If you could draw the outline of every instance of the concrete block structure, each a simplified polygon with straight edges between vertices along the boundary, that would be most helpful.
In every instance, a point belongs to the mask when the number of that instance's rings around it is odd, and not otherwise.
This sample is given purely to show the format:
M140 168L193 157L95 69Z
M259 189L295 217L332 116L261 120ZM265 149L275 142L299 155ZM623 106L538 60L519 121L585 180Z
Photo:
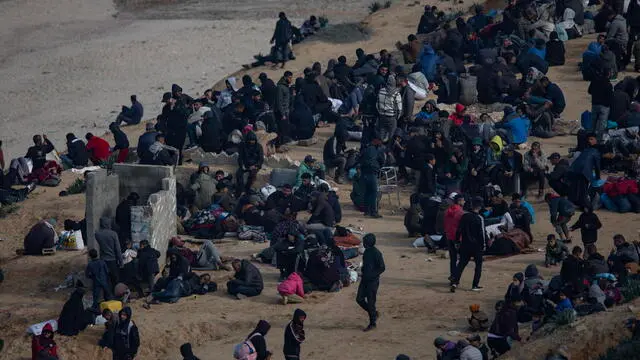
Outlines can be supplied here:
M164 258L170 238L176 235L176 181L172 167L129 164L114 164L112 173L108 174L106 170L101 170L90 174L87 183L87 198L86 205L88 245L91 249L97 247L94 235L99 226L99 218L105 216L114 218L117 205L133 191L140 195L138 206L134 206L131 211L132 229L131 239L136 243L142 240L148 240L151 246L160 251L162 255L160 263L164 263Z

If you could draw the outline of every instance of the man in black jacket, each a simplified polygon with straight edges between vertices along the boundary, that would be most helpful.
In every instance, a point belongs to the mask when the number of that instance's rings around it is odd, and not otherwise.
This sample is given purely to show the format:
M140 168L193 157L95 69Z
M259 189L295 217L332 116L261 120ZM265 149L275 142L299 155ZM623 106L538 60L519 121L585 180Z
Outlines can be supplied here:
M182 152L186 138L188 121L187 110L183 103L179 101L168 93L164 93L163 100L165 104L162 111L162 115L166 122L167 133L166 134L166 144L179 150L179 164L182 165Z
M435 170L436 160L434 155L430 153L426 153L425 158L426 162L423 168L421 169L418 190L419 194L425 194L429 196L435 195L437 190L436 187L436 172Z
M31 160L33 164L33 170L39 169L45 166L46 160L46 155L50 152L54 150L54 146L48 139L46 135L34 135L33 138L34 146L30 146L25 157Z
M567 196L569 192L569 187L566 176L570 166L569 162L565 159L562 159L560 154L556 152L551 154L548 158L553 166L554 166L552 171L546 175L546 177L550 187L557 193L562 196Z
M262 145L258 141L256 134L254 132L250 132L245 135L244 141L241 145L238 158L239 169L236 175L238 193L248 192L251 188L256 179L258 171L261 169L264 159L264 154ZM245 175L248 174L247 180L245 182Z
M290 22L287 18L284 12L279 12L279 20L277 21L274 33L270 42L271 44L275 43L275 55L276 59L275 64L279 61L282 63L281 67L284 68L286 61L289 60L289 42L292 37L292 26Z
M277 142L278 146L287 143L291 141L289 118L292 102L292 98L290 86L292 85L293 75L291 71L285 71L283 77L278 81L276 94L275 97L274 114L276 121L278 130L277 131L278 135Z
M475 266L474 277L472 287L472 291L478 291L483 290L479 283L481 277L482 269L483 255L486 245L484 221L482 217L479 213L483 205L483 199L478 197L473 199L472 204L472 211L466 213L461 217L456 234L456 239L460 242L459 253L460 258L456 273L451 282L451 292L455 292L463 272L472 257L474 258Z
M138 271L143 281L148 283L149 287L149 292L151 292L154 286L155 280L155 276L159 273L159 269L158 260L160 256L160 252L150 246L148 240L142 240L140 243L140 248L137 253L138 265Z
M260 89L264 102L268 104L270 109L274 111L276 101L276 97L277 89L276 85L273 80L269 79L266 73L262 72L258 77L261 83Z
M61 158L65 164L74 167L76 166L81 167L86 167L89 159L89 155L86 149L86 144L82 140L78 138L72 133L68 133L66 136L67 142L67 155L61 155Z
M232 266L235 271L234 279L227 282L227 290L229 294L235 296L238 300L259 295L262 291L264 286L261 274L258 268L247 260L234 259L232 263Z
M369 325L363 330L366 332L376 328L376 321L379 314L376 308L376 298L381 274L385 271L385 265L382 253L375 247L376 239L375 234L369 233L363 237L363 245L365 249L363 256L362 275L357 294L356 300L359 306L363 308L368 313L369 319Z
M334 177L335 183L342 184L343 180L342 180L345 170L346 162L346 158L344 155L344 151L346 148L346 131L341 131L337 127L334 135L328 139L323 148L323 161L328 171L331 169L335 169Z

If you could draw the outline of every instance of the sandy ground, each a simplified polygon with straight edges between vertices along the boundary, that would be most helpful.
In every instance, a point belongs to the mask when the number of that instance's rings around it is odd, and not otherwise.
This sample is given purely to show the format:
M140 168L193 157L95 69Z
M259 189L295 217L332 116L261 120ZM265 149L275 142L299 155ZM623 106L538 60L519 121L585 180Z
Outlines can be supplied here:
M246 61L235 56L244 50L247 58L263 45L271 30L271 21L244 33L233 20L215 21L216 30L232 30L242 48L213 48L206 36L216 36L211 20L157 20L113 18L114 8L71 1L66 2L4 1L0 35L6 45L0 52L0 70L10 91L3 92L0 105L6 117L0 132L12 151L25 150L23 146L45 120L49 129L60 128L54 140L68 131L93 130L101 133L119 105L128 99L122 92L138 92L145 105L153 103L172 82L179 82L188 93L195 94ZM365 219L350 206L347 185L340 188L345 223L361 226L378 236L378 245L385 257L387 270L382 279L377 303L382 316L377 331L365 334L360 331L367 321L365 314L355 303L355 286L334 294L314 293L302 307L307 313L307 339L302 348L302 358L391 359L400 352L418 359L436 359L432 339L453 330L464 331L469 304L478 303L492 316L493 303L503 296L512 275L530 263L543 264L542 252L485 262L482 283L486 289L480 293L468 292L474 265L470 265L463 276L461 290L452 295L447 288L448 262L411 247L403 226L403 213L384 197L381 211L385 219ZM0 359L30 359L30 342L23 332L29 324L57 317L69 291L52 291L70 271L82 270L87 262L83 253L59 253L52 257L15 257L13 253L32 224L41 218L80 219L84 214L84 195L59 198L57 193L73 181L73 175L65 174L62 187L37 190L18 212L0 220L0 263L7 276L0 289L0 332L6 343ZM266 282L262 296L240 302L226 297L224 284L230 273L212 272L221 289L217 293L183 299L178 304L157 306L147 312L138 301L132 305L134 320L140 328L142 343L138 359L177 359L179 344L191 341L200 359L230 359L233 345L244 339L259 319L268 319L273 327L267 339L276 359L282 359L283 329L295 307L277 305L276 270L259 264ZM353 41L332 36L302 45L295 50L299 58L287 67L297 72L317 60L323 63L342 54L352 55L356 46L371 51L388 48L414 30L423 7L398 0L391 9L375 14L366 20L372 36ZM591 38L568 42L567 65L550 70L550 77L564 89L568 106L564 116L575 119L589 104L586 87L576 70L577 58ZM95 327L74 338L57 337L63 359L107 360L111 356L94 346L102 330ZM604 225L598 246L603 253L609 251L613 233L621 233L635 239L640 215L599 212ZM532 198L537 214L537 223L533 226L534 248L542 248L547 234L551 232L547 206ZM233 242L219 246L225 255L247 257L261 249L264 245ZM312 148L294 148L290 155L298 160L308 153L318 156L332 129L322 129L319 133L320 142ZM566 148L573 145L573 137L560 137L543 141L545 151L566 153ZM547 350L546 342L526 346L520 358L535 359ZM126 129L134 140L141 127ZM406 206L410 189L403 189L402 204ZM547 276L558 270L541 270ZM155 13L141 12L150 19ZM67 12L72 8L78 11L72 15ZM225 69L211 61L227 65ZM270 72L276 79L280 72Z

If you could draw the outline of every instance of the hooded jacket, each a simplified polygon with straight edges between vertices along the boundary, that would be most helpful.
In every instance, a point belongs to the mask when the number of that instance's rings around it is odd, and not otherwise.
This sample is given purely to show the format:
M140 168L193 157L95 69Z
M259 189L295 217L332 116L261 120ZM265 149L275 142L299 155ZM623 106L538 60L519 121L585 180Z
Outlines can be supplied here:
M362 282L374 282L379 281L380 276L386 269L382 253L375 247L376 239L375 235L371 234L366 234L363 239L363 245L365 249L363 256L362 275Z
M508 130L511 140L515 144L521 144L527 142L529 131L530 125L530 121L525 115L521 116L517 116L517 115L506 121L496 124L496 128L502 128Z
M603 255L599 254L600 253L590 254L586 261L587 262L586 266L587 266L588 273L592 276L603 273L607 273L610 271L606 260Z
M618 14L611 21L606 36L606 40L614 40L625 50L629 38L627 30L627 21L622 15Z
M438 61L438 57L435 52L431 45L427 44L424 44L420 58L420 63L422 67L422 73L424 74L428 81L432 82L435 81L436 75L436 65Z
M72 161L74 166L87 166L89 158L85 143L80 139L75 136L71 138L67 137L67 148L68 152L67 155Z
M127 320L119 322L115 332L113 349L114 357L125 359L128 356L134 358L138 351L140 344L139 332L137 327L131 319L132 311L130 307L125 307L119 312L127 315Z
M185 343L180 346L180 351L181 355L183 358L183 360L201 360L193 354L192 345L189 343Z
M32 340L32 360L51 359L58 359L57 349L57 345L55 341L53 336L49 339L45 338L43 334L39 335L33 335ZM52 324L48 323L43 326L43 331L48 331L53 333L53 329Z
M488 147L487 152L487 165L490 166L495 165L499 163L502 152L504 148L504 143L502 139L499 135L495 135L490 141L490 145L493 144L497 145L498 151L494 150L491 146Z
M75 336L79 334L79 332L84 330L89 324L93 325L93 316L90 312L85 310L83 304L82 300L85 293L83 289L78 288L71 294L69 299L65 303L58 319L58 333L65 336Z
M191 188L195 193L194 205L200 209L204 209L211 205L212 197L216 191L216 185L214 180L210 175L203 172L199 172L194 180L191 186Z
M116 261L117 265L122 265L122 254L118 234L112 230L112 220L108 217L102 217L100 220L100 229L94 234L99 247L100 260L109 261Z
M278 81L275 102L275 111L280 115L288 118L291 105L291 93L288 82L284 76ZM280 120L279 118L275 120Z
M447 239L453 241L457 241L460 239L456 239L456 233L461 219L464 214L464 211L460 205L454 204L445 211L444 220L444 226L445 234Z
M520 341L520 338L518 326L517 309L510 304L506 303L497 315L489 330L489 333L503 338L510 337L515 340Z
M381 116L385 116L398 118L403 113L403 104L402 97L396 86L396 81L395 76L390 75L387 80L386 86L380 89L378 94L377 107L378 112Z
M232 97L233 93L237 92L238 88L236 84L238 80L234 77L230 77L226 79L225 83L229 85L231 88L230 90L228 87L221 91L217 104L218 108L223 109L232 103Z
M584 211L580 216L575 224L571 226L571 230L581 229L582 240L585 245L590 244L597 242L598 236L598 231L602 226L602 225L597 215L592 211Z
M130 144L127 136L120 128L117 123L111 123L109 126L110 131L113 133L115 144L113 151L128 149Z
M222 122L222 114L220 110L215 108L209 112L205 113L201 127L202 135L199 139L199 144L205 152L213 152L218 153L222 150L223 137L222 133L223 129Z
M245 135L244 141L240 147L239 155L238 159L238 163L241 169L248 169L252 166L256 166L259 170L261 168L264 160L263 146L259 143L256 135L252 130ZM249 144L249 141L255 141L255 144Z
M593 178L598 179L600 178L600 162L601 156L599 151L594 147L586 147L580 154L573 162L570 167L570 172L578 174L582 174L590 182Z
M280 294L285 296L290 295L297 295L301 297L301 298L305 296L304 291L302 278L298 274L297 272L292 272L287 278L287 279L282 282L277 286L277 290Z
M290 122L295 129L295 132L291 134L296 140L313 138L316 127L315 121L314 121L312 108L308 106L301 94L300 94L295 97L293 110L290 114Z

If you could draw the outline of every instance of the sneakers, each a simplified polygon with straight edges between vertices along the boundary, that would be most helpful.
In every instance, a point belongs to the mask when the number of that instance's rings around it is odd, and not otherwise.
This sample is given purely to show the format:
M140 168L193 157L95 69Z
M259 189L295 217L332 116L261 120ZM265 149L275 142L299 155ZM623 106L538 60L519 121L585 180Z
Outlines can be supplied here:
M471 290L477 292L482 291L484 288L481 286L473 286Z
M237 300L242 300L247 298L247 296L243 294L236 294L236 296L235 296Z
M457 286L456 284L451 284L450 287L450 291L451 293L455 293Z
M376 325L374 324L369 324L364 330L363 328L363 332L368 332L375 329L376 327Z

